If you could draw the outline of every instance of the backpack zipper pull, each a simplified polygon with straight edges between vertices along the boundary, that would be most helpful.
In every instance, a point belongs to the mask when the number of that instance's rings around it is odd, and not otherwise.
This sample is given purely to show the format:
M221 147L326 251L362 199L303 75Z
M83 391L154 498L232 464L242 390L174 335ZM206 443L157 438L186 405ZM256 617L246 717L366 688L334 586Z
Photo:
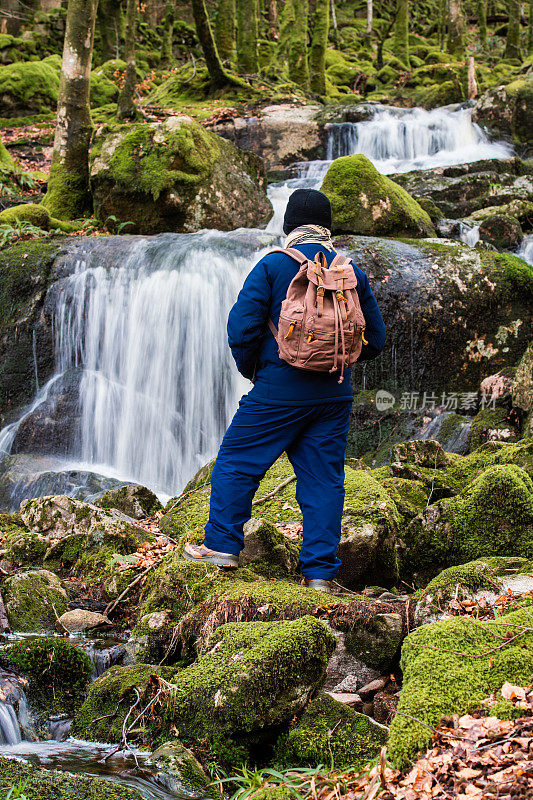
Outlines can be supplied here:
M363 327L361 332L363 344L368 345L369 343L365 337L365 327Z
M310 330L307 339L307 341L310 345L314 339L314 331Z
M296 325L296 321L291 321L290 324L289 329L287 333L284 338L287 340L288 339L291 337L293 332Z

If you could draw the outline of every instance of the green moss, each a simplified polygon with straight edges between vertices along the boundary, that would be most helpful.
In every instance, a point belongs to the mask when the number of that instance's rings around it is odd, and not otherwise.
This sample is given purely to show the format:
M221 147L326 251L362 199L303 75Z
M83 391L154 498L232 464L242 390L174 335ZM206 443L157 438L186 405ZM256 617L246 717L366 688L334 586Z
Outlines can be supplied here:
M58 638L37 638L17 642L1 651L0 662L29 677L29 698L41 709L53 714L57 713L72 712L80 703L93 671L90 659L82 649Z
M488 251L480 251L480 257L489 277L507 286L507 294L510 298L515 294L522 297L526 300L533 300L533 266L517 256L507 253L496 253Z
M98 69L92 71L90 79L90 103L91 107L97 107L106 105L117 101L119 94L118 86Z
M456 593L458 587L463 590L461 594L472 594L483 589L491 591L499 591L501 584L499 577L508 574L508 570L527 562L521 558L491 556L483 558L446 569L437 575L427 586L416 593L416 598L430 597L436 601L448 599Z
M77 225L60 220L52 217L46 208L42 205L30 203L24 203L19 205L13 206L0 212L0 225L13 225L20 221L28 222L45 231L57 229L63 232L71 232L77 229Z
M10 65L0 66L0 94L3 98L6 112L13 116L27 114L32 112L41 113L55 109L58 97L60 65L61 61L59 57L54 55L46 58L41 61L26 62L18 62Z
M377 724L370 718L353 710L322 692L310 704L299 722L292 728L288 734L282 735L278 741L274 755L275 761L284 767L315 767L321 764L330 769L338 770L352 768L356 770L363 768L367 763L377 756L387 740L387 729Z
M457 496L440 502L431 506L412 522L405 534L407 548L404 558L404 565L416 570L429 569L434 573L438 569L489 556L512 556L517 555L529 558L533 557L533 483L527 473L517 465L499 465L487 468Z
M336 232L353 233L367 235L396 235L431 236L435 234L429 216L407 192L387 177L380 174L370 161L363 154L337 158L329 168L321 188L331 201L333 216L333 227Z
M6 579L3 585L3 595L10 624L12 631L36 633L48 632L54 630L56 619L66 610L68 602L68 596L59 579L52 573L45 570L30 570L14 575Z
M170 725L177 725L182 742L206 740L214 753L239 763L245 756L251 733L257 734L261 729L287 722L302 705L306 698L323 680L327 663L335 645L335 638L323 623L311 617L304 617L291 622L255 623L233 623L221 626L209 641L208 650L186 669L163 670L164 677L173 681L174 687L157 707L159 721L154 723L158 734L163 736ZM74 724L74 732L96 739L120 738L122 721L131 704L129 692L135 686L143 697L152 675L162 672L157 668L142 664L135 667L111 669L93 684ZM101 719L103 714L115 711L118 703L117 717ZM148 739L156 732L147 731L141 738ZM152 683L151 695L155 695Z
M505 464L514 464L521 467L533 478L533 442L526 440L511 444L505 444L497 442L488 442L466 456L453 461L448 467L446 472L450 480L455 483L463 486L478 476L489 466Z
M75 776L65 772L45 770L20 761L0 757L0 773L2 777L2 787L7 790L9 786L24 785L24 796L31 800L98 800L139 800L140 796L136 790L130 789L97 777L89 777Z
M11 526L11 529L5 538L3 544L7 551L5 558L16 566L24 566L42 564L43 558L46 551L46 544L44 540L34 533L28 531L23 527ZM2 524L0 519L0 531L2 528ZM15 517L19 515L11 515Z
M530 627L531 615L527 609L520 609L498 619L498 626L490 622L480 622L467 617L459 617L420 627L408 636L403 645L401 663L404 681L397 714L392 721L389 748L394 764L399 768L406 768L417 752L429 746L432 731L424 725L435 726L443 715L462 714L478 706L483 699L501 688L505 681L520 685L529 685L533 668L533 634L528 632L501 648L502 638L506 632L517 633L520 625Z
M423 481L417 480L412 480L396 477L388 477L389 470L385 468L387 477L381 478L376 477L395 503L397 508L403 519L407 521L413 518L426 507L428 498L428 490ZM379 470L373 470L372 472L373 476Z
M492 409L489 408L479 411L472 422L469 434L469 449L474 450L490 438L494 438L494 431L507 441L511 442L517 438L513 425L509 422L507 409L501 408Z

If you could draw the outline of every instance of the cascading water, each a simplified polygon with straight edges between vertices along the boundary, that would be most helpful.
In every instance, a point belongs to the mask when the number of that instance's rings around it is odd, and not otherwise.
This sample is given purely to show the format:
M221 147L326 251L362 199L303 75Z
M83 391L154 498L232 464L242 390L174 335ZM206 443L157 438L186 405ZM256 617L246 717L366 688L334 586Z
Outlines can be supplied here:
M533 234L528 234L530 235L525 236L522 242L517 254L528 263L533 265Z

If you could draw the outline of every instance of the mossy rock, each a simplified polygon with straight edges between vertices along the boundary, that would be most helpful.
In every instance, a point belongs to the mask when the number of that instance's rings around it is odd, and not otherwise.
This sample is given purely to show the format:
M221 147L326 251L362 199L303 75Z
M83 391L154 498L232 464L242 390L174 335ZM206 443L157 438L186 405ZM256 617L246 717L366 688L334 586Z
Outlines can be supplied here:
M332 204L333 228L337 233L352 233L365 235L426 237L434 235L433 225L429 216L408 193L389 178L380 174L370 161L363 154L337 158L329 168L322 185L321 189L329 198Z
M517 144L524 145L530 149L533 145L533 120L532 116L533 102L533 79L528 76L499 87L490 89L480 97L476 104L473 117L475 121L501 134L510 135Z
M489 621L483 622L467 617L457 617L418 628L407 637L402 648L401 666L403 673L403 686L397 713L392 722L388 749L396 768L407 769L416 754L430 746L432 733L430 728L437 725L442 716L466 713L480 704L482 700L500 689L505 681L522 686L530 684L533 667L533 635L530 631L531 615L527 609L521 609L499 617L497 626ZM523 635L501 647L507 624L514 634L517 625L526 626Z
M3 544L6 549L5 558L14 565L18 567L23 566L42 565L43 560L47 547L45 541L36 534L28 531L24 527L12 526L10 532L5 536ZM19 515L8 515L15 517Z
M185 791L188 797L208 797L220 800L221 794L213 784L192 752L178 740L174 739L166 742L157 748L151 755L149 761L150 765L154 765L160 773L164 773L166 790L180 797Z
M41 637L16 642L0 650L0 662L3 666L13 669L28 678L28 694L31 701L42 711L52 714L72 712L80 705L93 672L91 660L83 650L62 639Z
M90 103L91 107L99 107L118 101L119 89L116 83L111 80L98 70L91 71L90 86Z
M517 367L512 386L512 396L513 404L518 407L527 412L533 410L533 342L531 342L527 348Z
M415 479L411 480L409 479L391 476L379 479L381 484L395 503L397 509L404 521L410 521L426 507L428 498L428 489L426 485L423 481Z
M24 786L24 795L30 800L90 800L140 800L141 796L137 791L97 777L81 776L76 776L66 772L46 770L20 761L0 757L0 771L3 785L7 788L11 786Z
M302 717L288 733L281 736L277 744L274 755L275 761L282 767L316 767L321 764L336 770L350 769L359 770L376 757L388 740L388 729L367 716L359 713L332 698L322 691L308 706Z
M253 737L264 737L270 727L286 723L296 714L302 711L309 698L324 679L326 666L335 646L335 638L323 623L311 617L304 617L295 621L264 623L230 623L219 628L211 638L204 653L189 668L163 671L174 683L163 702L154 703L159 719L153 732L163 735L174 724L180 732L180 739L185 743L203 741L208 743L213 753L230 763L242 763ZM74 733L105 741L120 739L123 720L131 703L129 690L136 686L145 701L156 694L151 676L158 673L159 669L148 665L139 665L135 667L113 668L92 684L87 698L74 722ZM102 719L102 715L117 708L116 717Z
M431 198L427 197L413 197L423 210L427 212L432 222L435 223L444 217L442 210L437 206Z
M507 444L503 442L493 441L487 442L463 458L458 458L449 465L446 471L450 481L463 487L481 474L488 467L496 465L514 464L526 471L531 478L533 478L533 441L523 440L512 444Z
M108 491L95 501L96 506L106 509L115 509L125 514L133 519L142 519L150 516L163 509L162 505L155 494L149 489L136 483L124 486L115 488Z
M480 240L489 244L501 251L513 251L517 250L523 238L523 233L519 220L508 214L504 214L500 212L485 217L482 221L479 227L479 234Z
M56 619L66 610L69 598L66 590L58 577L53 573L47 570L30 570L7 577L2 585L2 591L9 623L12 630L17 632L38 633L54 631Z
M55 54L40 61L30 61L19 62L9 65L0 66L0 102L5 116L15 117L29 115L33 113L39 114L56 108L58 96L61 61L60 57Z
M94 142L91 154L91 181L96 215L103 221L112 216L123 222L131 222L127 233L192 232L204 228L216 228L222 230L265 225L272 215L272 207L267 197L263 164L257 156L237 149L228 141L208 131L188 116L170 117L164 123L115 125L103 130Z
M509 420L509 414L506 409L498 407L496 408L487 408L479 411L472 422L468 438L470 450L475 450L487 441L495 441L512 442L517 440L518 436L515 427Z
M440 83L436 83L423 87L418 87L413 93L413 100L416 104L428 109L431 109L464 101L464 94L460 82L455 78Z
M403 568L410 574L433 575L440 569L489 556L519 556L527 558L533 558L533 483L526 471L513 464L488 467L458 495L431 505L414 520L404 534L406 548L402 556Z
M37 228L47 231L57 229L63 232L73 232L77 227L75 224L66 222L52 217L46 208L41 205L30 203L23 203L23 204L12 206L0 212L0 225L7 225L12 226L19 222L26 222L30 223Z

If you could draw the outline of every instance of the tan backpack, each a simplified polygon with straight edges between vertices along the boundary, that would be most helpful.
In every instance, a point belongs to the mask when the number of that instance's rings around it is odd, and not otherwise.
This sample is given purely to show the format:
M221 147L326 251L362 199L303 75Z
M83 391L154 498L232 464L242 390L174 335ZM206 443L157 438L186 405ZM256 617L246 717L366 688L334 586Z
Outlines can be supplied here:
M314 260L310 260L296 248L274 250L290 256L300 264L300 269L289 285L286 297L282 303L278 330L270 318L268 324L278 344L280 358L297 368L320 372L340 372L339 383L343 380L343 370L356 362L361 352L363 343L368 344L364 336L365 322L356 288L357 280L350 258L337 254L329 266L323 252L319 251Z

